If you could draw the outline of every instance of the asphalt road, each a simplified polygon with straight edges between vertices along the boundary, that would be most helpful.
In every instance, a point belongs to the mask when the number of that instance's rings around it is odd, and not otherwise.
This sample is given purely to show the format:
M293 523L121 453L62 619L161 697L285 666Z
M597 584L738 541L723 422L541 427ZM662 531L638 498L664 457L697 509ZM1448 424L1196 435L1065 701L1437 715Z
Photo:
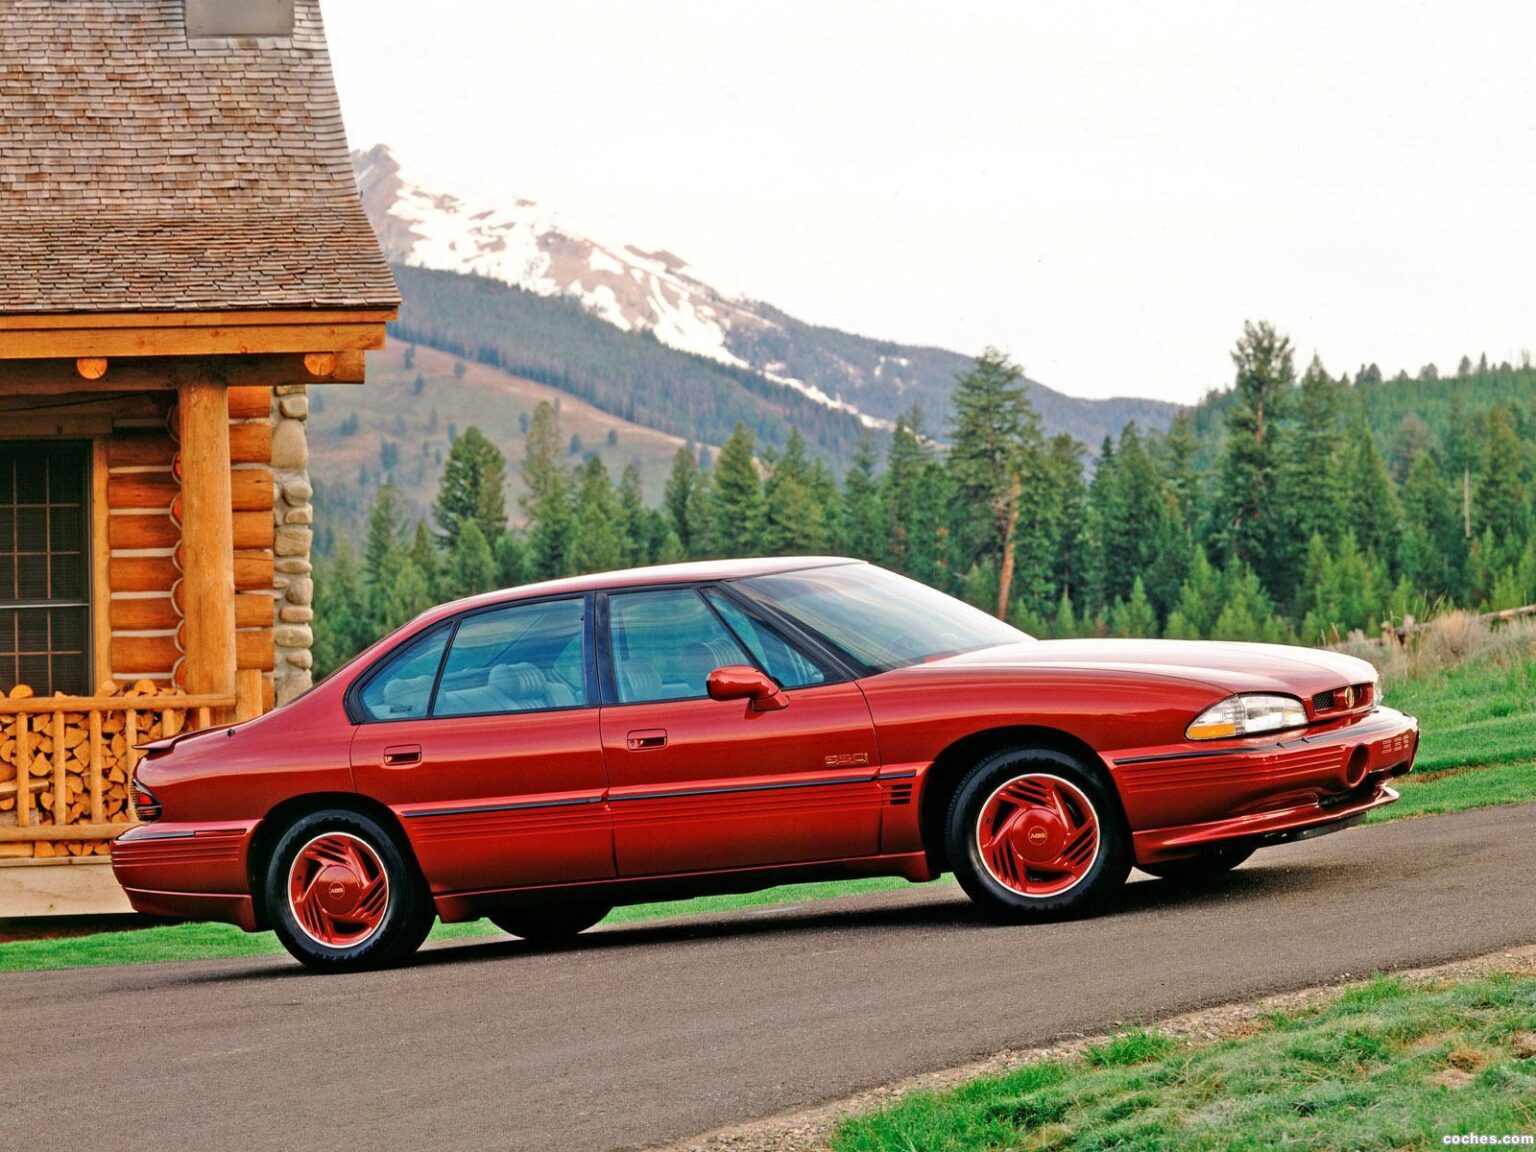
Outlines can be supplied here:
M1150 879L1130 884L1113 912L1094 920L1027 928L985 926L952 885L744 913L595 930L569 949L540 951L514 940L436 947L407 969L348 977L311 977L285 958L0 975L0 1146L207 1152L352 1148L592 1150L643 1145L830 1099L902 1076L1069 1034L1386 969L1429 964L1536 941L1536 884L1530 884L1536 805L1375 826L1262 852L1219 887L1194 894Z

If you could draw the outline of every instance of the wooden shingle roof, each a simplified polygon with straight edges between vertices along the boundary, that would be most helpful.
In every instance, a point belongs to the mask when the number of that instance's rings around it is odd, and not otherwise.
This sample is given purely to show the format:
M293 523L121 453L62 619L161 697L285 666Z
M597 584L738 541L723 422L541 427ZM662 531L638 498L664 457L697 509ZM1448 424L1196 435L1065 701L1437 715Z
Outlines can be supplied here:
M317 0L295 0L294 33L286 38L187 40L182 0L0 0L0 314L391 308L400 303L394 282L360 205Z

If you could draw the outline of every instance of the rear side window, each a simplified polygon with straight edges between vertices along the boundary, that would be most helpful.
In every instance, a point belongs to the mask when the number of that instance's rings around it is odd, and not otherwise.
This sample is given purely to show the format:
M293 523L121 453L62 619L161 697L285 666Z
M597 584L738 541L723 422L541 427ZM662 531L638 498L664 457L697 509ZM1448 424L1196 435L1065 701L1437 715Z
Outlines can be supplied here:
M513 605L464 618L454 635L432 713L433 717L499 714L585 706L587 702L583 646L585 598Z
M449 634L448 626L440 626L410 642L386 661L383 667L371 677L358 695L358 700L366 717L372 720L422 719L427 715L433 688Z

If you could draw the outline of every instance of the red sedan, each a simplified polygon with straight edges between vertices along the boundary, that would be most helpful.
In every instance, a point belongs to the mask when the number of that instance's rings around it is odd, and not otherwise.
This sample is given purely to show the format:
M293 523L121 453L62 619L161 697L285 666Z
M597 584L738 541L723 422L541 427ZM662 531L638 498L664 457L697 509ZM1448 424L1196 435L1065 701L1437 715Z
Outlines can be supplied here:
M1397 798L1387 780L1410 770L1419 743L1416 721L1381 705L1378 676L1367 662L1328 652L1267 645L1145 641L1040 641L927 587L862 562L802 558L679 565L556 581L476 597L428 611L289 705L241 726L196 732L149 745L133 786L141 825L115 841L112 864L134 907L144 913L272 928L301 962L329 971L392 962L415 950L433 922L488 917L515 936L550 940L585 930L619 904L832 877L895 875L921 882L948 870L993 918L1021 922L1080 913L1103 901L1135 866L1162 878L1195 878L1230 870L1261 846L1339 829Z

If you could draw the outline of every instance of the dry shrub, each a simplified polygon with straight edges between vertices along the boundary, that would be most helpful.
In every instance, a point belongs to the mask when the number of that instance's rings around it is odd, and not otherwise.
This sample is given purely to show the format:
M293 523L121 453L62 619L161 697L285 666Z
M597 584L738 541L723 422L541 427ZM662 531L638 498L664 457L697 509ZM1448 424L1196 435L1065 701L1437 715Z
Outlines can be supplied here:
M1536 653L1536 619L1528 618L1492 625L1467 612L1456 610L1439 615L1402 644L1352 635L1348 641L1337 646L1337 650L1368 660L1378 668L1387 682L1445 671L1473 660L1499 667L1507 667Z

